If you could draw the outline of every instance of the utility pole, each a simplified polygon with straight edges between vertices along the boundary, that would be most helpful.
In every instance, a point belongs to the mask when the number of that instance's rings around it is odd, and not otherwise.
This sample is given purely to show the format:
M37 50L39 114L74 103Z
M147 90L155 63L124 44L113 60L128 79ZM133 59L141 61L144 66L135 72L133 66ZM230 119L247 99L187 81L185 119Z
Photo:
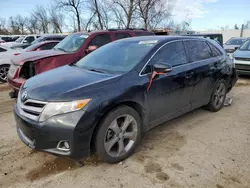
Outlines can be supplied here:
M244 24L242 24L240 35L240 37L243 37Z

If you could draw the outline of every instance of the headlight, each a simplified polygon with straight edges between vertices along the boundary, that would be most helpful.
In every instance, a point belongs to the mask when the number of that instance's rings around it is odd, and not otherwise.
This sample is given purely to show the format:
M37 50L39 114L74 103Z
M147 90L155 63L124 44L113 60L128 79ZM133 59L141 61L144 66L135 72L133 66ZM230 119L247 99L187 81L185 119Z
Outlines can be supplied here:
M84 100L80 100L69 102L54 102L48 103L43 111L40 116L39 121L43 121L51 117L56 115L61 114L77 111L82 109L92 100L90 99L86 99Z

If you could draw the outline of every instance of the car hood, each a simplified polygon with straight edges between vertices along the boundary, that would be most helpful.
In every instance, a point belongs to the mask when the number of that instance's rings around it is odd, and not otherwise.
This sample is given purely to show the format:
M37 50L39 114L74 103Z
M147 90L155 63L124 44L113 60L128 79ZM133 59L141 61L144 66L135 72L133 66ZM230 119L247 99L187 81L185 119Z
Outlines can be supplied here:
M9 47L11 47L13 45L20 44L22 43L12 42L6 42L1 44Z
M34 61L40 59L46 58L48 57L62 55L67 54L67 53L62 51L56 50L43 50L41 51L35 51L27 52L23 52L19 55L14 57L12 60L16 65L21 64L28 61Z
M36 100L45 101L69 101L74 100L81 99L94 96L94 95L98 95L102 88L108 86L106 85L112 84L119 80L122 75L116 75L104 74L86 70L73 66L65 65L67 66L60 67L40 74L26 81L22 89L23 91L27 91L28 98Z
M240 45L223 45L224 49L235 49L235 47L240 47Z
M237 50L236 52L235 50L234 57L246 58L250 58L250 51L245 50L247 51L241 50Z

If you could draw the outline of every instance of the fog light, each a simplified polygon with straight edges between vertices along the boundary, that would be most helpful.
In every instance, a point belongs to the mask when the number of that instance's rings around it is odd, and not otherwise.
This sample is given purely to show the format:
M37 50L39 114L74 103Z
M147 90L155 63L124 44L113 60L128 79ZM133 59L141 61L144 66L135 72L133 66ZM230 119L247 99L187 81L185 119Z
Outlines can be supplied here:
M68 141L60 141L57 146L57 149L64 151L69 151L70 149L70 145Z

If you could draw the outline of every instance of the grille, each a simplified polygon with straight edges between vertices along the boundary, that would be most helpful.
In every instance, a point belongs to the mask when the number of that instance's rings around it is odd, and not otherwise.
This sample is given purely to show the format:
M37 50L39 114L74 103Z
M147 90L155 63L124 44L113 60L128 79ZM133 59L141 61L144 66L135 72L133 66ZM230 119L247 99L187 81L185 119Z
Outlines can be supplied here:
M250 61L250 58L245 58L235 57L235 60L248 61Z
M18 97L17 102L17 108L19 109L20 113L20 114L29 119L33 120L38 121L39 117L47 103L42 101L33 100L29 99L24 102L21 101L21 97Z
M235 65L236 69L239 70L250 70L250 65L236 64Z
M232 53L236 50L234 49L226 49L224 50L228 53Z

